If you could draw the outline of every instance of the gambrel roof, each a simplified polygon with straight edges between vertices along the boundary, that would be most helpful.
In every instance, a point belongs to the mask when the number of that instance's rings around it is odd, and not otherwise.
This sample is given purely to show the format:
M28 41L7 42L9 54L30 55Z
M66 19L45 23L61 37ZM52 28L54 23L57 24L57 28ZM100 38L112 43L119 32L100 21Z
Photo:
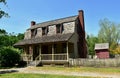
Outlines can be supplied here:
M22 45L20 46L24 45L33 44L46 43L55 42L59 42L68 41L74 33L70 33L66 34L58 34L50 36L47 36L47 35L37 38L29 39L25 39L13 45L15 46L19 46ZM29 28L28 30L34 29L38 28L43 27L54 25L60 24L63 23L71 22L75 21L78 17L78 15L74 16L72 16L64 18L54 20L40 23L34 25Z
M64 18L54 20L45 22L39 23L35 25L30 27L28 30L31 29L35 29L36 28L49 26L63 23L67 22L71 22L76 20L78 16L77 14L76 16L72 16Z
M19 46L22 45L20 46L24 45L33 44L44 43L57 42L62 42L67 41L72 37L73 33L70 33L66 34L61 34L49 36L44 36L37 38L29 39L23 40L13 45L15 46Z

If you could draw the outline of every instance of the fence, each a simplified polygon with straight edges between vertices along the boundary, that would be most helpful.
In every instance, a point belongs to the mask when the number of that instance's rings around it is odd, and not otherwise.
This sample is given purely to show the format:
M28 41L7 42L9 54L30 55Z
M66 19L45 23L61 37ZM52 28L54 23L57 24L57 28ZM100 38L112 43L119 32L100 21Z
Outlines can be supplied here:
M82 59L78 58L80 59L69 59L69 65L72 66L83 66L96 67L120 67L120 58L108 59Z

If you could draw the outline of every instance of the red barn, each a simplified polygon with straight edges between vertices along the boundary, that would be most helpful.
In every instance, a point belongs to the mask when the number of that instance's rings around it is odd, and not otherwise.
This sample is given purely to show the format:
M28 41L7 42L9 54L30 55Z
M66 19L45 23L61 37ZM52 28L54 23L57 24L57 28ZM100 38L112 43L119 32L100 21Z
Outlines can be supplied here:
M95 44L95 50L97 58L109 58L109 43L98 43L100 44Z

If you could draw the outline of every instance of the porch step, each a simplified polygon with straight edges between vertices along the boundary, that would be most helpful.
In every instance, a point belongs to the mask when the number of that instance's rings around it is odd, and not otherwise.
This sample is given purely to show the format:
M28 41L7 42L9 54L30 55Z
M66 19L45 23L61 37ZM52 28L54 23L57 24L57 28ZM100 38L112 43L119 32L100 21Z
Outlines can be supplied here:
M40 63L40 61L33 61L29 62L27 66L38 66Z
M30 61L27 66L35 66L35 61Z

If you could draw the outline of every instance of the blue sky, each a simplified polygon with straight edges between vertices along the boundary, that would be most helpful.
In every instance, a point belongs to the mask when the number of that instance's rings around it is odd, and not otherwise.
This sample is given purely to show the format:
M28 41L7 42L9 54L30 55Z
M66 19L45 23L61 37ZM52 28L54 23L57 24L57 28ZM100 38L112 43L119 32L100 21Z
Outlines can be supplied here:
M38 23L55 19L71 16L76 15L78 15L78 10L84 10L85 27L86 31L88 34L92 34L96 35L98 33L99 29L99 20L102 19L107 18L111 21L113 21L117 23L120 23L120 0L7 0L7 6L0 4L0 7L4 10L9 13L10 17L11 18L5 18L0 19L0 28L5 30L10 33L14 32L17 33L23 33L27 30L26 29L30 27L30 23L31 21L35 21Z

